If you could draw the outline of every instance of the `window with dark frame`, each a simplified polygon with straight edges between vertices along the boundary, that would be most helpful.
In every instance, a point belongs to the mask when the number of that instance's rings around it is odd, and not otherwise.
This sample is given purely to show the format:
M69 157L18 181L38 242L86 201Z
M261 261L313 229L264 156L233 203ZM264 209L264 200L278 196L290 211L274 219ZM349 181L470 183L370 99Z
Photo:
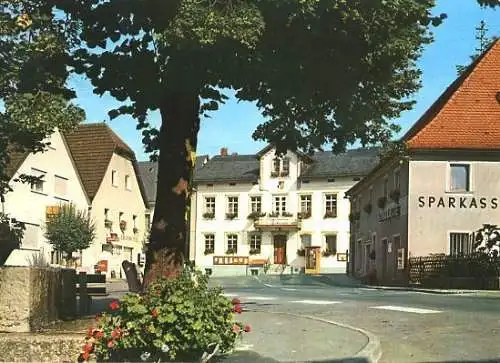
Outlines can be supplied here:
M31 171L31 176L38 178L38 179L31 182L30 186L32 191L40 193L44 193L44 188L46 172L42 171L38 169L32 168Z
M250 250L254 250L256 253L260 254L261 252L262 237L261 234L257 233L253 233L255 234L251 234L250 239Z
M325 235L325 239L326 249L333 254L336 254L337 252L337 235L333 234L329 235Z
M289 175L290 167L290 159L287 157L286 157L282 159L281 175L283 176L287 176Z
M312 196L310 195L301 195L300 198L300 212L310 214L312 209Z

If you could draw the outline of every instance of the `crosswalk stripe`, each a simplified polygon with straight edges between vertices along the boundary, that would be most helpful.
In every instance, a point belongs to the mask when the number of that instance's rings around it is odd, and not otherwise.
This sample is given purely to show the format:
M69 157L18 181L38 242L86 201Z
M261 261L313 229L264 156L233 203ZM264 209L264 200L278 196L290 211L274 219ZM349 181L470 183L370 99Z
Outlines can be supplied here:
M239 295L232 293L231 293L223 293L224 296L229 297L235 297Z
M297 289L291 288L282 288L283 291L297 291Z
M335 301L317 300L297 300L295 301L290 301L293 303L314 304L312 305L322 305L335 304L342 303L339 301Z
M408 307L400 306L392 306L388 305L390 306L376 306L370 307L374 309L379 309L397 311L414 313L423 314L441 313L443 311L436 310L417 308Z
M248 300L263 300L261 301L270 300L274 300L277 298L273 297L256 296L250 296L248 297L243 297L243 299Z

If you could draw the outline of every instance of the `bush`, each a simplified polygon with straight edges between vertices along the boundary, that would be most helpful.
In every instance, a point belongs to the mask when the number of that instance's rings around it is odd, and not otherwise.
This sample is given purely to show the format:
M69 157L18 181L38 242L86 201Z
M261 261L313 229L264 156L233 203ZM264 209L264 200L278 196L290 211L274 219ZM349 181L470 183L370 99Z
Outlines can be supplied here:
M3 265L13 250L19 248L21 244L23 237L25 229L25 224L14 219L12 219L7 215L0 212L0 266Z
M144 295L129 293L119 301L115 301L110 304L111 311L100 316L97 329L89 329L88 339L79 358L80 362L92 358L102 361L124 362L151 361L157 362L174 361L197 361L216 350L221 354L232 352L238 338L245 332L250 331L250 327L234 320L234 314L242 311L238 298L231 300L222 295L222 288L208 288L208 276L186 270L176 279L159 279L152 283Z

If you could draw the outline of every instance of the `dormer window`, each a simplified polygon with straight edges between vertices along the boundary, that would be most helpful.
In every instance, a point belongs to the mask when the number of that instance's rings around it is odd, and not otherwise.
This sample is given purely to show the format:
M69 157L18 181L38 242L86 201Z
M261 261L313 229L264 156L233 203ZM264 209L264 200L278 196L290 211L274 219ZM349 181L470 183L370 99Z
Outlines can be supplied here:
M290 160L287 156L282 158L274 158L273 161L273 166L271 174L271 177L288 176L290 171Z

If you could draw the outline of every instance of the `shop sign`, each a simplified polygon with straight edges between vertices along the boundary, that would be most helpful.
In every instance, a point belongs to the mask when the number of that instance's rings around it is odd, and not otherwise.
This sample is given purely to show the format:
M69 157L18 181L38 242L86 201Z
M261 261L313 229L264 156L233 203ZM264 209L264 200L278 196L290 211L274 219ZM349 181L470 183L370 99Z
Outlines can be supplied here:
M401 214L401 207L402 206L398 205L386 209L378 213L378 221L381 222L392 219L392 218L399 217Z
M431 195L427 196L418 196L418 208L432 208L455 209L498 209L499 198L495 197L485 197L463 196L436 196Z
M249 257L247 256L214 256L213 261L214 265L247 265L249 261Z

